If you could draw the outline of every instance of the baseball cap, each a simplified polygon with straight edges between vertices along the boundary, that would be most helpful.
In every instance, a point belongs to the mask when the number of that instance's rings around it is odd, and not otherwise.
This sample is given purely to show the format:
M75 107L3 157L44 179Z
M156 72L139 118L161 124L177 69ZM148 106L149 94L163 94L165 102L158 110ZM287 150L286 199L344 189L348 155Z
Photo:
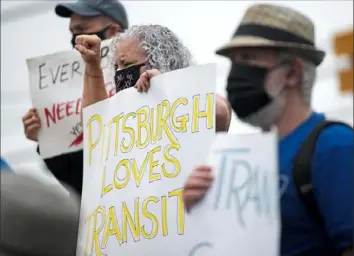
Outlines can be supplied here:
M102 15L110 18L116 22L120 25L122 29L128 29L128 20L125 8L118 0L77 0L76 2L59 4L55 7L55 11L58 16L66 18L70 17L72 13L82 16L87 17L92 17Z

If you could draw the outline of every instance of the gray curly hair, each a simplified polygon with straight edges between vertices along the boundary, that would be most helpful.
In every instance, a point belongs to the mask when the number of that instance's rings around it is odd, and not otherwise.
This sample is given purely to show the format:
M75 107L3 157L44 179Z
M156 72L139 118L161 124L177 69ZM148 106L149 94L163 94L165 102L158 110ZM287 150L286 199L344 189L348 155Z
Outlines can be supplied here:
M188 67L193 64L192 56L190 52L172 31L166 27L158 25L134 25L116 36L113 40L112 45L112 52L114 57L116 54L116 45L120 40L131 39L135 39L140 42L140 45L146 53L147 59L146 65L147 69L156 69L163 73Z

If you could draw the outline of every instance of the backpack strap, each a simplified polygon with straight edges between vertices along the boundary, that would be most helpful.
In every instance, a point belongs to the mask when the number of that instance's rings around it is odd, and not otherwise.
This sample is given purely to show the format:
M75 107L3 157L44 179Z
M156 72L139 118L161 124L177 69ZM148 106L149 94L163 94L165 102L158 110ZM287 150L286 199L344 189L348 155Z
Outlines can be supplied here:
M342 125L347 127L353 129L352 127L347 124L337 121L328 121L326 120L318 125L310 134L306 140L303 143L299 151L295 157L294 161L293 174L293 179L297 192L298 196L302 202L311 218L321 226L324 227L324 222L323 217L319 209L317 204L313 193L312 174L311 170L312 168L312 161L313 157L316 147L316 143L320 134L326 127L334 125Z

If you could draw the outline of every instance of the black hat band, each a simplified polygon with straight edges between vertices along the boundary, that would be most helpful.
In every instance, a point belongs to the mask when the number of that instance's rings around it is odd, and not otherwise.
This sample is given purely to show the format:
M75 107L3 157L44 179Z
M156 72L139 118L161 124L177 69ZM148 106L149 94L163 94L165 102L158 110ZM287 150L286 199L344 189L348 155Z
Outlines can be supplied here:
M269 40L275 41L279 41L293 43L303 44L311 46L314 46L314 42L312 42L308 40L294 34L290 32L280 29L268 26L257 24L244 24L240 26L239 26L235 33L234 32L234 37L239 36L252 36L265 38Z

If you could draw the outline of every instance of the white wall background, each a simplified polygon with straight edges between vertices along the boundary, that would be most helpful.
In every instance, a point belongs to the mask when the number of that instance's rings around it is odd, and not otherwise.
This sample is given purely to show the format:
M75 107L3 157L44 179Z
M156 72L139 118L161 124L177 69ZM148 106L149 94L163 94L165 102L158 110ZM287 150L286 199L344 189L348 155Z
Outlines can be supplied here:
M130 24L152 23L165 25L175 32L191 50L199 63L217 62L218 66L218 92L224 94L225 80L229 65L228 61L214 54L215 49L227 41L233 33L246 8L253 2L272 2L292 7L299 10L313 19L317 31L316 35L318 46L327 51L326 59L319 69L319 78L314 92L313 105L316 110L326 112L332 117L338 118L353 123L353 102L352 95L340 95L338 89L337 70L339 66L348 65L345 60L339 61L333 56L332 38L336 32L353 27L353 1L195 1L131 1L123 1L129 16ZM70 41L71 37L68 27L68 19L58 18L54 12L54 7L57 1L25 1L1 1L1 155L9 162L12 167L20 172L26 172L53 182L44 171L42 162L35 151L35 144L29 141L23 136L22 117L27 110L31 106L28 83L28 76L25 58L71 49ZM232 127L233 132L246 132L253 131L247 126L233 120Z

